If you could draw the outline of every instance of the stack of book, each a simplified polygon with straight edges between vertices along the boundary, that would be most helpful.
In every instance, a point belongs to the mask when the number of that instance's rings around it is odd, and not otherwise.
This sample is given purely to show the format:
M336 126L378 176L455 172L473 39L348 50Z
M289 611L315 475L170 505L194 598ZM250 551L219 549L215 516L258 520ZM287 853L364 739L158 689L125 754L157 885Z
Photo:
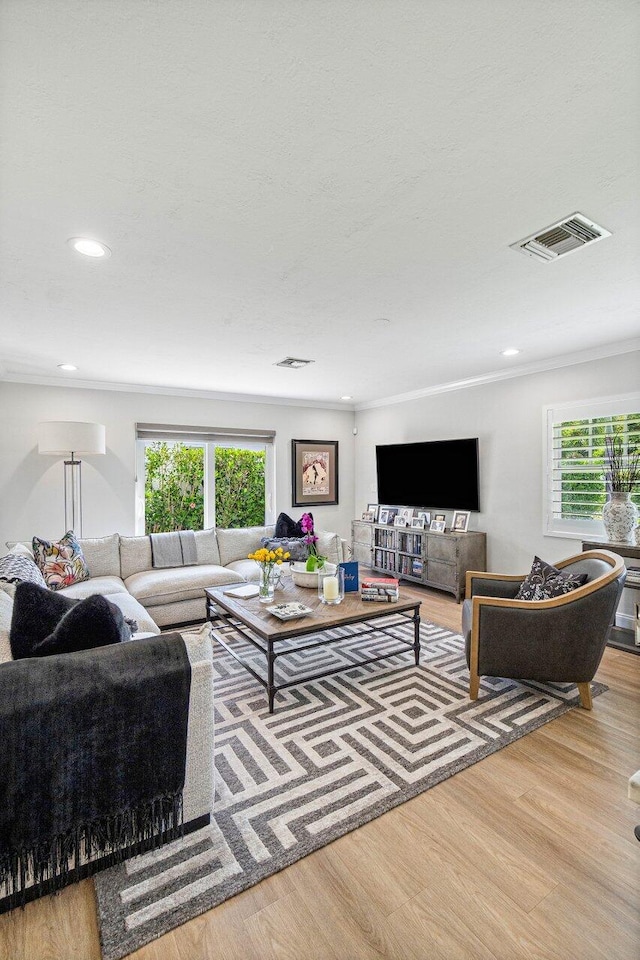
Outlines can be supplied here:
M363 601L393 602L397 602L399 598L399 583L398 579L390 577L386 578L371 577L362 580L361 587L361 597Z
M629 586L640 586L640 566L628 566L627 568L626 585Z

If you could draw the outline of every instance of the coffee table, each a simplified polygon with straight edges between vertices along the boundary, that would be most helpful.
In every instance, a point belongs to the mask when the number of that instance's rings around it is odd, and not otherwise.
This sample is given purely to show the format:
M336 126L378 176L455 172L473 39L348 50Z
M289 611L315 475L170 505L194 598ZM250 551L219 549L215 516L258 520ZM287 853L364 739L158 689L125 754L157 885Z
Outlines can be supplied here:
M208 619L218 619L234 633L251 644L266 657L266 680L218 634L213 638L246 669L254 678L266 688L269 712L273 714L275 694L280 690L394 656L413 649L415 664L419 665L420 649L420 601L400 598L396 603L370 602L361 600L359 592L347 593L342 603L335 605L324 604L317 596L317 591L298 587L287 579L282 590L276 591L275 603L297 601L312 609L312 614L295 620L281 621L271 614L257 598L239 599L224 595L224 588L205 588ZM347 638L326 636L326 631L348 625L362 625L362 630L357 630L357 636L364 636L375 631L386 634L398 642L397 646L381 655L368 657L353 663L311 674L287 682L277 683L275 676L276 658L342 642ZM393 628L408 620L414 624L413 641L403 640L392 633ZM301 638L302 642L288 649L277 649L283 641ZM302 638L313 636L309 643Z

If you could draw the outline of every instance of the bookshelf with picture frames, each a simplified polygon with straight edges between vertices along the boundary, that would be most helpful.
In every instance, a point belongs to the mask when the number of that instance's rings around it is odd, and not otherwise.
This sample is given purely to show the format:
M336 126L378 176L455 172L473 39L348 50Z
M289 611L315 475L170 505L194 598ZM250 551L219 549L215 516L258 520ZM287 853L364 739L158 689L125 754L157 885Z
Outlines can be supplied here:
M464 595L467 570L486 571L486 534L482 532L458 532L448 529L443 532L409 526L404 527L362 520L352 522L352 547L354 558L366 566L370 566L375 574L390 574L404 580L446 591L453 594L459 602Z

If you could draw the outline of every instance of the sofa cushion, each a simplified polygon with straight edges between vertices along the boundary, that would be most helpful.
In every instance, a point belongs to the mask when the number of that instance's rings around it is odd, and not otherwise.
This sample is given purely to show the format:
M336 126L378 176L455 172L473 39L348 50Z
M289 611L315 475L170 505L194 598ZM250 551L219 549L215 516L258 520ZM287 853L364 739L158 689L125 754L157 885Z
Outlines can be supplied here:
M188 600L162 604L152 608L154 620L163 630L169 626L176 629L180 629L181 625L205 620L207 615L205 595L203 590L201 597Z
M237 528L217 528L217 537L220 554L220 562L224 567L235 560L247 559L248 554L258 549L262 538L274 536L274 525L259 527Z
M530 572L522 583L515 598L517 600L523 600L536 601L550 599L567 594L585 583L588 578L587 573L566 573L535 556Z
M320 531L316 531L316 535L319 539L316 543L316 548L318 555L323 556L331 563L339 563L343 561L342 543L341 538L335 533Z
M45 581L39 568L31 557L13 553L9 553L0 559L0 590L12 597L15 592L16 585L20 582L32 582L46 588Z
M157 634L161 632L159 627L156 622L141 603L133 597L130 593L126 592L123 585L123 592L108 594L108 601L120 609L127 620L135 622L137 626L135 633L144 633Z
M60 540L51 542L34 536L32 543L35 561L41 571L47 586L52 590L58 590L66 586L88 579L90 575L82 550L74 532L70 530L66 532Z
M117 576L101 576L99 577L92 577L89 579L62 589L57 593L75 599L82 599L94 594L108 595L126 592L126 588L122 579Z
M120 536L116 533L112 535L99 538L80 539L79 543L85 558L91 578L115 576L120 578Z
M32 648L31 656L46 656L96 648L125 641L131 639L131 631L121 610L104 597L99 595L93 595L77 602L63 616L51 634Z
M207 529L194 531L196 546L197 560L198 564L211 564L220 565L220 556L215 528L209 528Z
M241 582L242 578L236 573L218 565L205 564L196 566L164 569L152 569L134 574L125 580L126 589L147 608L177 601L201 598L205 587Z
M260 569L256 561L248 559L232 561L226 568L226 569L235 573L245 581L249 583L257 583L260 578Z
M141 572L152 569L152 556L150 540L148 536L128 537L120 535L120 575L125 582L130 576Z

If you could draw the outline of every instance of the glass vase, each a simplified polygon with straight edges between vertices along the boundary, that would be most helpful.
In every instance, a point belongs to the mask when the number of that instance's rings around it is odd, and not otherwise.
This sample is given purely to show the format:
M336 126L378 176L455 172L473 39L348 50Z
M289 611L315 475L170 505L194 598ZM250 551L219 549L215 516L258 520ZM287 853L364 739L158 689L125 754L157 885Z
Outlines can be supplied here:
M259 588L259 601L262 603L273 603L275 586L273 578L273 567L261 565L260 579L258 584Z

